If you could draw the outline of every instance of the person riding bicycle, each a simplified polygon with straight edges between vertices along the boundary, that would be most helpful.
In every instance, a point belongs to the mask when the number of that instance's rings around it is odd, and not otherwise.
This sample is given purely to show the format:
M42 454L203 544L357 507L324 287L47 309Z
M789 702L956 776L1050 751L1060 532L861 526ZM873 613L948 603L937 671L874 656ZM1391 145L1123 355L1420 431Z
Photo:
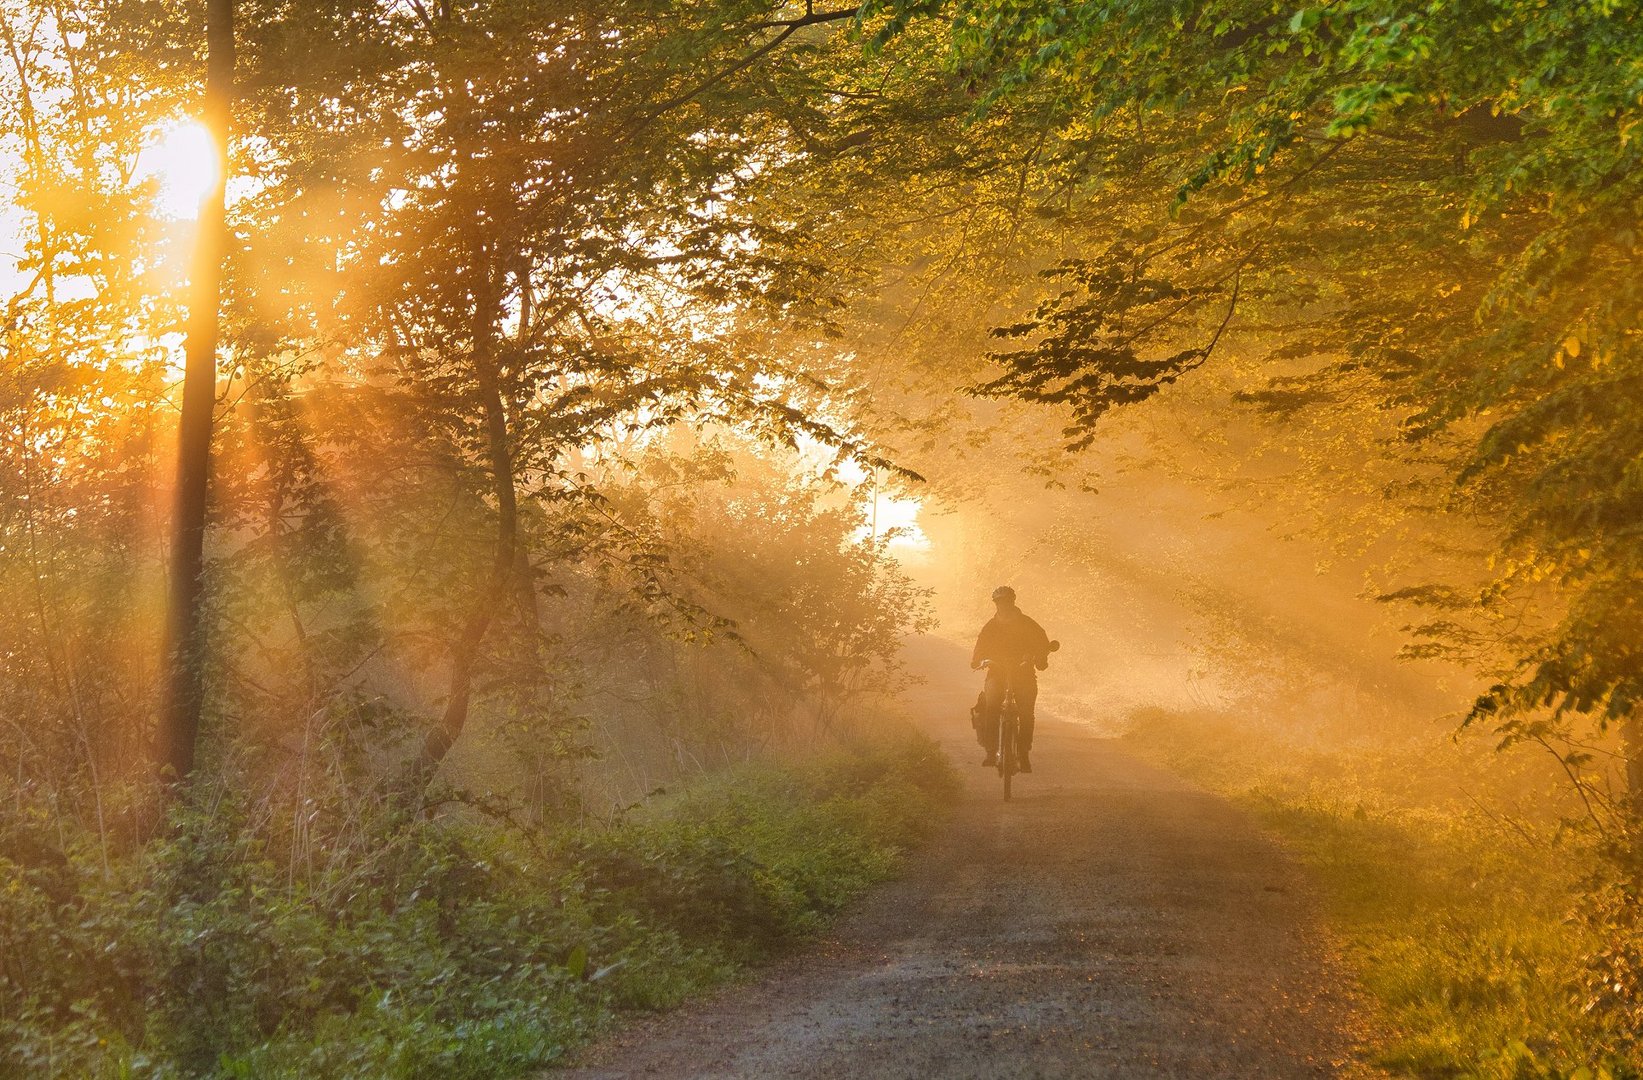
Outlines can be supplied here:
M987 666L987 675L978 708L977 736L986 752L984 767L997 765L998 717L1007 690L1014 690L1019 720L1017 746L1020 772L1032 772L1029 759L1034 727L1034 705L1037 695L1036 670L1045 670L1053 647L1044 629L1016 606L1016 593L1008 586L1000 586L991 593L998 612L982 628L972 655L972 670Z

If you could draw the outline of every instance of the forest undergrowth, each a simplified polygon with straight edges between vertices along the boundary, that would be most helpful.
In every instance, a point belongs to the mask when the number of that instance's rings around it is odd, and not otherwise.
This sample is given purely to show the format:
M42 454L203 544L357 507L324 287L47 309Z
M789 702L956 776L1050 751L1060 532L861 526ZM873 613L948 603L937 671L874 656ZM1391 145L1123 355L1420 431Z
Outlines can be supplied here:
M60 863L5 867L7 902L0 906L0 1076L503 1078L555 1062L625 1011L667 1008L810 933L869 884L889 874L955 791L955 776L935 745L910 729L891 727L796 759L756 761L683 782L597 824L534 829L500 820L457 794L433 816L358 796L316 810L338 827L322 861L302 868L276 857L255 807L234 802L229 785L207 791L173 818L171 836L103 864L92 845L71 846Z
M1281 840L1317 885L1330 937L1360 984L1369 1022L1359 1050L1369 1063L1398 1077L1592 1080L1640 1076L1637 1007L1627 975L1639 945L1616 876L1595 853L1593 840L1567 828L1538 828L1495 812L1465 796L1463 780L1415 750L1313 749L1276 745L1271 732L1255 732L1229 718L1148 710L1124 738L1128 748L1236 801ZM1427 779L1444 777L1446 797L1431 797Z

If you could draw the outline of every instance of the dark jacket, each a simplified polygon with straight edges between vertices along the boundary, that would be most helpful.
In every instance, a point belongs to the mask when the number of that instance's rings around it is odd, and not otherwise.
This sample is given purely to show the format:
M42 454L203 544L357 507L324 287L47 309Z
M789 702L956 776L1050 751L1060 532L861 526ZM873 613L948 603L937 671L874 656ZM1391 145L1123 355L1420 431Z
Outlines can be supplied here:
M1050 644L1047 634L1039 624L1016 608L997 614L985 624L978 638L972 657L972 667L978 666L982 660L990 660L994 666L1011 667L1024 661L1029 661L1040 670L1047 668Z

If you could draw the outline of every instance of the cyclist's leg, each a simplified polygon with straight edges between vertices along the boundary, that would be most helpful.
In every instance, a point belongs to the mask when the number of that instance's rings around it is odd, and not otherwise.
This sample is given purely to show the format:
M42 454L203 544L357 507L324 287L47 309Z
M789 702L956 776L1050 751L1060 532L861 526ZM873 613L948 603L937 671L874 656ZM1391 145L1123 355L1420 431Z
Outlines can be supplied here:
M1007 684L999 671L989 669L982 694L982 713L978 736L988 758L994 757L998 749L998 720Z
M1015 693L1018 715L1017 738L1018 756L1023 765L1029 767L1029 754L1033 741L1035 714L1034 710L1037 693L1036 675L1029 670L1018 678Z

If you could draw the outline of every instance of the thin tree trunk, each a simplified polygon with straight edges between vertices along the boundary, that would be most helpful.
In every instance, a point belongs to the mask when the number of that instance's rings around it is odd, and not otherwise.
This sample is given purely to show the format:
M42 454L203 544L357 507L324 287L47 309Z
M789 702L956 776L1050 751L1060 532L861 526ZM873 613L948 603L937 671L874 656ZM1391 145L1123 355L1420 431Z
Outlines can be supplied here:
M515 554L519 551L517 501L499 367L487 340L480 342L476 359L481 403L486 429L488 463L493 476L493 493L497 501L497 528L492 564L485 587L481 590L453 653L447 705L439 723L426 735L418 763L418 779L424 782L431 777L462 732L469 713L475 667L485 636L519 577Z
M530 562L528 546L515 540L515 567L517 596L521 614L526 630L533 637L533 648L540 648L541 619L535 579ZM531 337L534 306L534 293L529 254L521 256L521 265L515 272L520 298L516 344L523 351L528 350Z
M156 748L160 773L173 781L185 780L193 770L204 693L202 608L203 594L203 554L216 375L222 264L225 245L225 186L234 74L233 0L207 0L207 68L202 119L217 149L217 176L200 204L191 266L185 339L185 368L179 433L165 649L165 684Z
M1634 831L1643 826L1643 714L1634 711L1622 717L1620 723L1626 775L1626 795L1624 806L1628 819L1626 826Z

